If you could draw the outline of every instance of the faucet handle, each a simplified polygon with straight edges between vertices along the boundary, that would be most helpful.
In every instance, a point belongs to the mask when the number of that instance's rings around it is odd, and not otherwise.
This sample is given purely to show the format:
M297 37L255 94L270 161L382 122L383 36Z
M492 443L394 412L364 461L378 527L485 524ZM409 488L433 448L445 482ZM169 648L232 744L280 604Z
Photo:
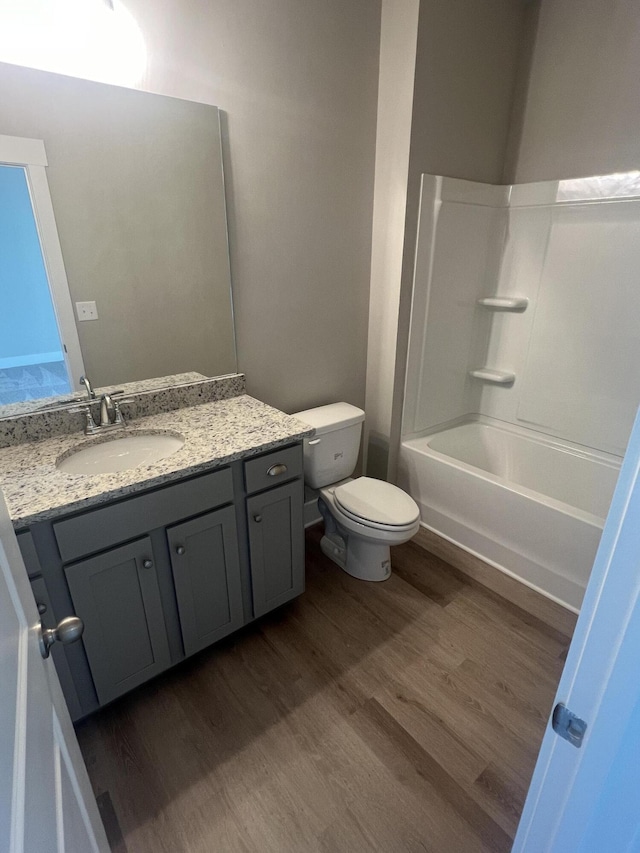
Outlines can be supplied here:
M99 431L99 427L94 420L90 405L84 405L75 411L81 411L85 416L85 427L84 431L86 435L92 435Z
M118 401L114 401L113 405L114 405L115 414L114 425L120 425L125 426L125 422L124 417L121 411L120 406Z
M97 425L93 417L90 407L87 407L85 414L86 420L86 426L85 431L89 434L97 429Z

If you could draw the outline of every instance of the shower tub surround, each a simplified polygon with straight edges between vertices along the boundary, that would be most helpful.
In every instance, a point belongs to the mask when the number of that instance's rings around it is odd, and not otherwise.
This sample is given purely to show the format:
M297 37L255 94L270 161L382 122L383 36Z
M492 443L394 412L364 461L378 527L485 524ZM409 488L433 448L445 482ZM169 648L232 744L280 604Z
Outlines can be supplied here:
M421 504L424 526L574 611L579 609L640 397L640 339L637 334L640 299L636 272L640 263L640 173L511 186L492 186L427 175L423 178L404 401L399 483Z
M400 485L418 501L424 526L577 613L580 606L619 471L620 459L608 454L596 454L535 432L478 416L402 444L400 454Z

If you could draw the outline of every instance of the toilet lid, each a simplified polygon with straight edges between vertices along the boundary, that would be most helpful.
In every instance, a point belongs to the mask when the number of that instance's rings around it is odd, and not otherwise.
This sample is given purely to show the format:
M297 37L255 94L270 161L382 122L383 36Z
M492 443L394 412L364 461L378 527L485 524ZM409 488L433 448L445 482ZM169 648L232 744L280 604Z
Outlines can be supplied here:
M361 477L335 488L334 499L339 508L353 519L393 527L404 527L415 523L419 517L419 508L413 499L401 489L387 482L367 477Z

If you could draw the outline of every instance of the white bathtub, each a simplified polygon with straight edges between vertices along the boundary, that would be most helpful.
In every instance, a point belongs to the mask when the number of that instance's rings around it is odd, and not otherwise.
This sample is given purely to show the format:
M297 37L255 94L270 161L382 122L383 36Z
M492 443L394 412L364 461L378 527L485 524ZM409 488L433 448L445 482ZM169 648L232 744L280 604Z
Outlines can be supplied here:
M622 459L548 438L543 434L480 417L419 438L407 440L401 444L399 483L419 503L424 526L576 612L580 608Z

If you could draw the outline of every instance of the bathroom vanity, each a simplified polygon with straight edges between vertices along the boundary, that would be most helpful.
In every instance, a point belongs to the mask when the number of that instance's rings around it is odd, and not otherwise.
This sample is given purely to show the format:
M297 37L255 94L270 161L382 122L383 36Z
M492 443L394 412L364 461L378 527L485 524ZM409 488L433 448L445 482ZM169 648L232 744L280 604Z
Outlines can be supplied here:
M54 644L52 652L72 718L77 720L304 591L304 560L302 438L313 430L301 423L243 394L234 397L152 414L129 422L127 434L170 433L184 437L183 448L155 464L115 473L91 475L66 474L55 463L88 442L82 434L63 434L0 449L0 477L44 627L53 627L66 616L78 615L85 624L82 641L66 646Z

